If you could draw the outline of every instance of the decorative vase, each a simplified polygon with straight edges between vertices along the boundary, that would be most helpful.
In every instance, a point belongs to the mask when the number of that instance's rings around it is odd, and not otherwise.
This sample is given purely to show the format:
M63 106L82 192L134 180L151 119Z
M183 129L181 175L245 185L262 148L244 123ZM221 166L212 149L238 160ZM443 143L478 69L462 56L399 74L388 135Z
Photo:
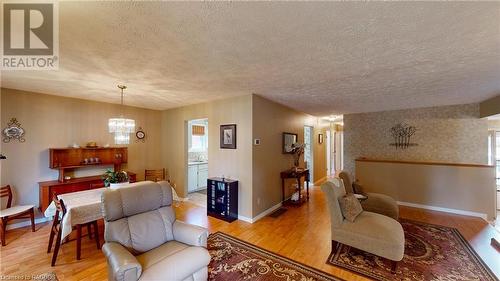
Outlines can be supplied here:
M110 184L109 188L112 189L117 189L128 185L129 184L128 180L127 182L117 183L110 183Z

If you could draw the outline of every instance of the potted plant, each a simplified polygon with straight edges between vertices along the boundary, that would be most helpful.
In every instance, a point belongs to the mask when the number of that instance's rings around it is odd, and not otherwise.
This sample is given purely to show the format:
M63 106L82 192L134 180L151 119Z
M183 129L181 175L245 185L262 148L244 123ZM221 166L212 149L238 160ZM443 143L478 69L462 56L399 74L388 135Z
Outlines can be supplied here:
M111 169L107 169L102 178L106 187L108 187L108 186L113 189L125 185L129 183L129 179L128 174L124 171L120 171L116 172Z

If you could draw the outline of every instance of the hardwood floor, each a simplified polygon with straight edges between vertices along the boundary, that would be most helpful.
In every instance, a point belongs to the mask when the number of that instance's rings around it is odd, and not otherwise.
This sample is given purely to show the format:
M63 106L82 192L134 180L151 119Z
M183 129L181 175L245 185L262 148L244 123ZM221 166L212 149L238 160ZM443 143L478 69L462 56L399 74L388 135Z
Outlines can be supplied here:
M189 203L176 203L175 209L178 219L194 224L208 227L211 232L221 231L292 259L329 273L347 280L368 280L365 278L325 263L330 251L330 228L326 203L320 189L316 187L311 187L311 200L300 207L287 207L288 211L277 218L266 217L253 224L237 221L230 223L207 217L205 213L205 209ZM54 271L60 280L107 280L106 262L102 253L96 249L94 241L86 238L82 239L82 260L76 261L75 257L75 241L62 245L55 268L50 266L51 254L47 254L46 250L50 227L48 223L41 225L37 225L37 231L33 234L29 228L11 230L7 232L7 246L0 248L1 266L0 278L7 276L32 275ZM457 228L496 275L500 277L500 253L490 245L490 238L495 237L500 241L500 234L484 220L477 218L424 210L406 207L401 207L401 217L414 220L453 227Z

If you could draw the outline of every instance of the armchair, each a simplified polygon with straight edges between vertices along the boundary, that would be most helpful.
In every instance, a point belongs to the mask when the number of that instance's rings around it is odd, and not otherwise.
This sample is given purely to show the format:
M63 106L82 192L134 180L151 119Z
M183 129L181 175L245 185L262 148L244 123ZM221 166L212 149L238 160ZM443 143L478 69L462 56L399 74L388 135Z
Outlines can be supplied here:
M387 195L379 193L366 193L360 184L356 182L352 182L349 174L345 171L341 171L339 174L339 178L342 179L344 185L347 193L352 193L365 195L367 199L362 201L361 204L364 210L371 212L382 214L397 220L399 219L399 209L397 204L395 200L391 197Z
M344 219L339 203L339 199L346 194L342 179L335 178L330 181L325 182L321 187L327 200L331 223L331 229L332 251L336 250L338 246L342 244L362 250L387 259L391 261L391 271L395 274L397 262L403 259L405 242L404 233L402 226L398 221L386 216L372 212L364 211L352 222Z
M108 280L122 281L149 280L206 280L208 276L208 265L210 261L210 256L206 248L208 232L205 228L187 224L176 220L174 211L172 207L172 189L167 181L150 182L137 186L105 191L102 196L102 207L105 223L105 243L102 248L108 263Z

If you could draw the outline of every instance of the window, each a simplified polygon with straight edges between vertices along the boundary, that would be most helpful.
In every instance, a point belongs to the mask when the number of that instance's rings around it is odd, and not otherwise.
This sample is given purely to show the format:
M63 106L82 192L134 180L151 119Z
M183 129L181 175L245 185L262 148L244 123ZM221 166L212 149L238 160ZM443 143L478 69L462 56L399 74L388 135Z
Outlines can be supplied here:
M206 152L208 148L208 137L207 126L203 124L204 125L196 124L191 124L190 122L189 127L189 134L188 138L189 146L189 152ZM202 135L196 135L192 133L193 131L193 126L199 127L203 127L204 129L200 131L204 134Z
M203 152L207 150L207 135L201 135L203 136L197 135L193 135L191 141L191 146L189 150L191 152Z

